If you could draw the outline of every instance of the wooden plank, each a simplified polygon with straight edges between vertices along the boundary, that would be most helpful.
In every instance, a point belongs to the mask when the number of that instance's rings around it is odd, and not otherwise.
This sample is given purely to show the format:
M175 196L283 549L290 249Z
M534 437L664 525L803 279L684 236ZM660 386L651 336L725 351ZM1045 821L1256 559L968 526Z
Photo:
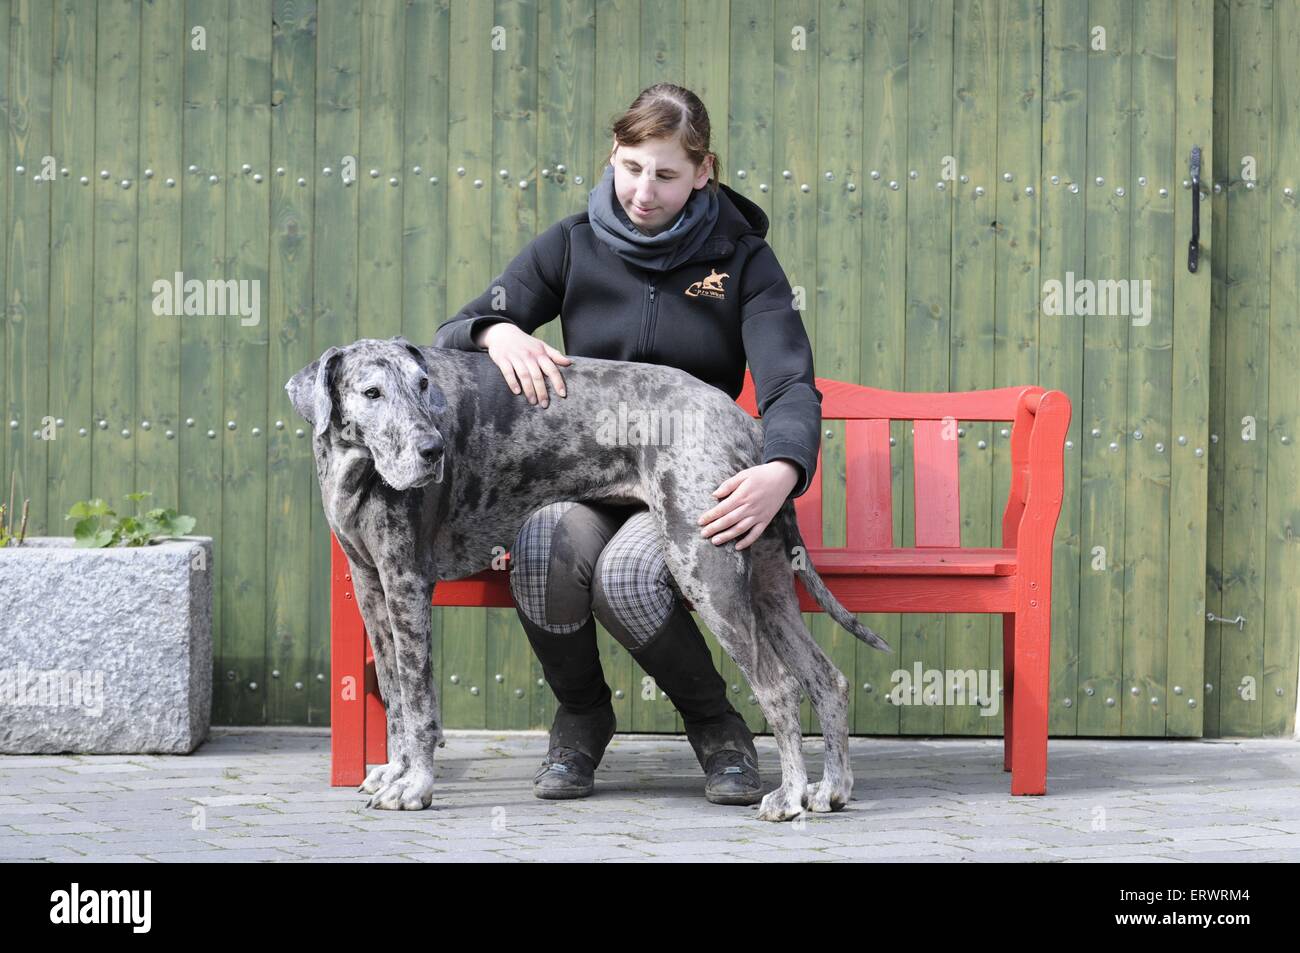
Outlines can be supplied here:
M93 193L91 188L95 133L96 5L62 0L54 13L54 54L52 85L52 153L58 164L58 179L51 185L50 282L50 377L61 383L51 397L51 410L64 421L49 449L48 532L54 535L70 535L73 526L62 518L73 503L91 496L91 441L92 413L91 376L82 370L90 364L92 338L85 332L94 307L93 262ZM179 236L173 228L170 238L174 256L179 250ZM0 465L7 493L9 471ZM175 471L175 447L173 442L171 470ZM158 339L166 340L170 333L163 330ZM170 500L176 500L174 480ZM170 383L175 387L178 379L174 373ZM169 415L174 429L175 410ZM155 432L161 440L162 426ZM167 386L163 377L157 386Z
M1207 482L1206 585L1206 612L1223 616L1223 564L1225 530L1226 450L1229 434L1226 418L1226 346L1227 286L1225 279L1229 243L1225 240L1209 244L1211 313L1209 351L1209 429L1211 433ZM1228 155L1228 124L1230 113L1230 83L1231 43L1229 0L1213 0L1214 34L1214 61L1223 65L1213 71L1213 126L1214 146L1210 168L1214 171L1209 210L1202 208L1203 225L1207 210L1222 235L1227 235L1229 187L1236 161ZM1210 737L1219 736L1219 694L1227 688L1220 680L1221 626L1209 622L1205 626L1204 734ZM1184 224L1181 234L1189 234L1190 223ZM1176 466L1174 472L1176 481L1182 469Z
M909 391L948 391L951 320L952 210L949 191L934 187L942 171L942 157L953 154L953 5L951 0L909 7L910 34L908 99L909 119L906 169L892 175L906 195L907 255L905 323L904 388ZM925 669L944 669L945 622L938 614L910 614L903 617L896 667L907 669L919 661ZM942 734L945 713L942 698L927 696L918 691L900 712L902 734ZM921 540L916 522L914 439L910 420L899 443L904 455L903 517L905 546Z
M697 71L711 86L712 94L705 104L714 107L712 148L719 158L718 179L760 206L770 219L767 237L793 284L800 284L798 275L811 270L815 248L807 242L816 232L798 217L777 218L774 189L782 182L776 157L776 97L787 92L779 89L778 74L788 68L807 70L810 79L815 77L816 63L808 54L790 51L788 43L775 42L773 11L770 4L739 6L732 4L728 21L723 26L729 37L727 65L731 65L727 80L720 87L712 72L700 67ZM701 624L727 687L730 701L754 732L766 731L766 722L746 679L706 627ZM705 60L719 43L700 29L688 30L688 42ZM805 328L815 348L815 322L805 319ZM807 122L815 113L790 113L791 120ZM723 122L714 104L727 103L727 122ZM790 16L799 21L806 8L796 7Z
M861 299L860 253L865 239L862 222L862 190L869 181L863 175L864 73L861 64L864 57L863 6L858 3L823 3L817 21L816 162L795 168L795 179L779 181L778 186L801 197L798 207L805 217L815 209L817 241L816 263L801 263L803 279L791 283L815 287L815 293L807 295L813 304L812 317L815 328L814 363L817 375L850 381L860 380L860 317L856 308ZM822 428L820 472L822 478L823 546L843 546L846 542L846 424L842 421L827 421ZM842 672L852 672L856 661L858 639L822 613L816 613L808 627L825 653ZM821 726L806 694L801 705L803 730L820 734ZM850 692L850 725L860 695Z
M358 337L386 339L400 334L402 322L402 228L403 192L408 180L402 161L403 96L405 0L374 0L365 5L361 22L362 64L361 89L361 142L355 187L358 191Z
M448 255L448 299L454 309L482 293L494 275L492 258L480 252L491 245L494 224L492 192L499 187L494 155L492 111L484 104L492 99L494 59L504 53L492 51L493 28L498 22L492 5L457 0L452 4L450 24L450 84L448 140L450 170L464 168L465 174L448 171L448 235L455 238ZM485 727L486 719L484 688L486 673L486 614L483 609L435 608L434 617L440 620L442 669L439 687L445 724L461 727Z
M183 170L176 174L182 204L181 269L185 282L220 278L225 251L226 204L225 200L227 83L228 3L224 0L188 0L184 9L182 154ZM189 314L180 321L180 394L177 436L180 458L179 511L196 517L195 534L214 536L212 574L213 590L214 724L229 723L240 672L232 664L222 668L224 604L220 595L225 561L221 523L222 448L220 411L223 403L224 352L222 319ZM107 115L111 105L107 100L96 105L100 115ZM101 3L101 34L105 11Z
M1265 583L1267 576L1267 453L1272 432L1268 401L1270 388L1269 297L1270 235L1273 207L1266 198L1277 179L1272 123L1273 97L1273 13L1256 0L1234 4L1231 13L1230 111L1228 153L1232 160L1227 227L1228 256L1225 268L1227 314L1232 326L1226 340L1225 490L1222 613L1230 618L1240 614L1248 621L1243 631L1221 626L1220 733L1224 736L1258 735L1262 731L1263 707L1259 702L1264 687ZM1242 162L1250 158L1257 164L1254 188L1248 189Z
M227 670L237 669L228 711L233 724L265 724L270 673L267 664L267 485L268 333L264 308L268 276L270 219L271 133L271 9L260 0L230 0L229 19L227 130L225 159L226 253L214 276L239 289L239 307L228 301L225 315L208 318L223 327L225 351L229 358L224 367L221 542L226 558L221 597L225 622L222 660Z
M608 131L597 127L595 104L602 93L595 85L597 46L596 6L594 0L551 0L539 7L536 98L538 120L536 154L533 160L530 188L535 188L536 231L586 207L587 197L605 164L609 149ZM512 609L514 619L510 633L510 654L517 671L526 676L525 698L511 700L512 705L523 705L527 726L549 728L555 701L542 676L541 666L521 632L516 611ZM597 619L597 643L605 676L613 694L612 702L619 725L631 724L634 691L632 658ZM533 334L564 353L563 322L553 320ZM607 111L613 113L620 104L611 99Z
M269 724L307 724L310 720L308 687L314 683L308 624L311 600L329 601L329 591L312 590L312 574L304 569L302 554L311 548L312 492L317 483L310 439L305 436L306 424L292 406L283 387L291 377L317 357L312 342L314 229L313 193L317 180L312 163L316 102L315 4L276 0L271 13L278 27L272 36L271 64L272 101L271 136L269 287L266 304L269 339L268 366L268 408L275 421L267 432L267 489L269 501L266 531L268 663L271 671L267 702Z
M137 484L132 437L139 422L134 396L139 370L135 349L138 308L136 280L139 106L140 3L100 0L97 22L97 115L113 116L112 123L96 123L95 171L92 181L94 200L94 347L92 361L93 427L90 434L93 454L92 493L107 500L119 514L135 513L135 505L123 498L128 493L151 487ZM122 181L131 181L130 188L122 188Z
M402 331L413 343L432 345L436 327L450 314L446 284L446 263L449 237L446 230L446 200L449 172L446 131L448 127L450 6L430 0L421 0L407 6L405 27L404 112L404 175L412 178L403 191ZM441 685L441 612L431 610L432 645L431 664L435 685Z
M1178 452L1171 459L1169 543L1169 625L1167 677L1173 696L1166 717L1165 734L1195 738L1203 734L1205 718L1212 708L1204 687L1210 680L1205 672L1207 513L1207 473L1224 444L1211 442L1208 414L1211 351L1210 324L1215 241L1213 184L1222 174L1214 133L1211 101L1215 77L1212 0L1194 0L1176 5L1175 123L1168 175L1170 193L1179 196L1174 208L1173 249L1173 285L1174 299L1171 434L1186 434L1193 445L1193 454ZM1193 144L1202 146L1202 190L1206 196L1200 203L1200 241L1203 250L1197 274L1188 272L1185 255L1191 232L1190 193L1175 188L1186 175L1188 155ZM1195 457L1194 447L1205 448L1203 457ZM1182 451L1176 440L1166 446Z
M950 387L957 392L993 387L995 312L994 287L995 233L989 225L993 206L988 193L995 176L998 63L999 4L960 0L954 4L953 89L953 167L941 169L935 178L952 197L952 231ZM967 546L995 546L992 454L988 451L994 426L987 422L953 421L950 432L957 442L960 489L960 543ZM957 671L984 670L996 645L991 640L991 615L970 613L945 616L945 667ZM981 715L981 707L972 700L945 710L944 732L965 735L991 734L998 719Z
M1044 89L1042 141L1043 167L1040 179L1040 263L1042 279L1064 281L1066 273L1085 274L1085 168L1088 95L1088 6L1056 2L1044 6ZM1079 694L1080 537L1081 449L1088 446L1082 425L1084 321L1079 317L1040 317L1039 384L1068 394L1073 408L1064 457L1064 493L1053 552L1051 679L1053 699L1071 698L1073 705L1053 704L1049 709L1049 734L1076 735L1078 711L1105 700Z
M1300 177L1300 106L1295 95L1300 83L1300 4L1295 0L1275 0L1273 7L1273 132L1277 170L1267 194L1273 219L1270 282L1269 372L1265 606L1263 636L1262 733L1289 736L1295 732L1297 673L1300 646L1300 559L1295 542L1300 515L1300 466L1296 457L1300 431L1300 392L1293 374L1300 363L1300 294L1297 270L1300 258L1294 189ZM1290 198L1280 191L1284 182L1294 191Z
M268 517L264 531L267 565L265 583L269 597L265 602L266 661L270 676L265 682L267 721L275 725L309 722L308 688L313 681L307 627L311 589L311 574L303 571L299 555L310 547L310 514L308 506L314 481L309 439L282 386L290 376L313 359L310 325L312 309L311 268L312 237L310 188L314 183L310 161L315 95L314 5L301 7L278 0L270 12L277 26L271 39L270 62L269 168L260 170L269 192L267 287L262 299L267 329L267 412L276 422L266 429L265 473ZM319 594L328 601L328 590Z
M315 360L330 346L343 346L357 339L357 277L358 189L343 184L341 173L345 156L358 156L360 147L361 5L359 0L345 0L318 6L315 81L315 160L307 176L314 203L313 239L313 329L311 355ZM330 590L330 532L324 516L317 479L313 479L311 503L311 598L309 625L313 682L309 684L309 709L313 723L328 722L330 691L339 691L339 675L330 676L329 647L329 600L319 597ZM305 440L311 442L310 427L295 415L294 430L306 430Z
M493 275L499 275L540 229L537 205L539 191L546 183L540 174L538 151L539 122L536 107L539 101L538 49L539 19L535 5L504 5L494 21L501 27L508 49L491 57L494 68L492 121L493 173L491 194L493 227L491 252ZM531 683L531 648L519 620L515 607L485 609L486 654L485 723L494 727L524 728L528 726L526 688ZM515 538L484 540L480 544L501 555L513 548ZM552 401L560 400L549 381L546 385Z
M6 486L4 493L6 508L15 452L9 444L17 438L18 428L10 424L20 420L21 400L12 383L15 379L14 368L19 360L11 342L12 334L7 309L0 309L0 322L4 331L0 345L0 366L5 372L0 384L0 403L4 413L0 420L0 472ZM11 29L11 0L0 0L0 80L4 85L2 106L6 122L10 121L13 84L9 68L12 60L10 47ZM10 214L10 188L0 188L0 221L5 227L4 233L6 237L12 234ZM0 301L8 302L8 251L7 243L0 268ZM10 168L12 152L9 135L0 135L0 168Z
M1139 316L1130 296L1131 317L1111 317L1128 325L1127 426L1119 439L1128 446L1125 486L1125 532L1123 669L1125 684L1144 687L1142 696L1125 695L1123 733L1147 737L1164 735L1166 714L1187 696L1166 682L1171 586L1195 585L1199 572L1184 580L1174 580L1169 573L1170 447L1187 451L1169 440L1172 403L1173 271L1175 257L1186 260L1185 244L1181 249L1173 231L1175 206L1183 193L1173 188L1175 99L1175 18L1172 0L1150 0L1134 6L1132 73L1132 165L1126 188L1131 248L1129 270L1118 277L1138 282L1139 295L1146 297L1146 313Z
M907 0L885 0L865 6L863 64L864 74L863 129L863 239L859 266L862 276L859 306L860 380L882 388L903 390L906 336L907 266L908 241L905 228L907 197L902 185L907 179L910 77L912 71ZM856 699L852 728L859 733L898 734L901 710L888 702L892 672L904 668L901 616L875 612L860 617L862 622L895 647L895 653L884 653L863 645L858 647L853 680ZM904 479L901 453L895 452L890 463L892 540L903 545ZM786 115L799 117L807 112L795 82L780 83ZM891 439L900 444L909 425L901 421L888 426ZM888 187L890 180L900 182L897 191ZM797 126L786 135L798 136ZM815 233L805 241L816 241Z
M1123 483L1128 442L1124 435L1126 394L1128 322L1107 314L1082 316L1084 327L1084 397L1076 409L1084 435L1079 446L1082 459L1080 619L1078 733L1085 735L1119 735L1122 712L1131 686L1123 683L1123 573L1125 565ZM1129 119L1133 34L1131 5L1113 0L1093 0L1089 9L1089 54L1086 181L1082 185L1087 213L1086 278L1096 281L1118 280L1129 275L1128 198L1116 195L1115 188L1128 185L1136 176L1130 174L1131 126ZM1105 50L1091 48L1095 28L1104 26Z
M20 2L12 10L8 119L9 156L8 193L9 223L6 265L8 273L5 304L10 331L8 388L16 407L17 428L9 425L10 463L18 477L13 504L15 528L21 520L22 500L31 499L27 535L48 535L56 523L56 515L48 510L49 444L58 432L50 418L56 414L52 401L57 399L58 382L51 379L50 307L50 191L66 185L59 179L45 180L51 148L51 62L53 38L52 9L38 3ZM7 508L11 484L7 474L2 492ZM57 533L66 532L61 513L57 515Z
M136 277L140 319L136 326L135 350L146 370L136 380L140 421L136 430L136 465L143 487L155 495L144 503L146 508L178 506L180 494L180 445L176 437L181 416L180 367L181 314L155 314L155 300L168 298L155 292L155 282L163 281L170 288L182 266L182 200L180 182L183 177L182 130L184 110L182 45L186 42L183 6L146 4L141 7L140 158L138 173L138 269ZM265 587L263 574L248 576L250 586L259 591ZM195 529L205 535L214 535L212 530ZM266 525L263 514L258 531Z

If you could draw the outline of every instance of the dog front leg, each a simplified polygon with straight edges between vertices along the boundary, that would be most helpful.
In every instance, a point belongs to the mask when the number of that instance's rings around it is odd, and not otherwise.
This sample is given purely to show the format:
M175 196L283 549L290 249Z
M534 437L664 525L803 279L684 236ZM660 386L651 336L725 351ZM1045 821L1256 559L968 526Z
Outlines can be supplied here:
M373 795L367 806L389 810L420 810L430 806L434 787L434 751L442 742L443 735L437 694L432 678L430 616L433 584L400 569L389 573L382 573L384 594L394 641L395 691L400 697L402 740L402 754L406 764L404 772Z
M349 562L357 601L366 625L367 632L374 654L376 673L386 712L388 755L388 762L371 770L359 788L360 792L374 794L399 777L406 769L408 762L404 754L405 744L402 728L401 695L398 685L394 641L389 614L378 572L373 568L355 565Z

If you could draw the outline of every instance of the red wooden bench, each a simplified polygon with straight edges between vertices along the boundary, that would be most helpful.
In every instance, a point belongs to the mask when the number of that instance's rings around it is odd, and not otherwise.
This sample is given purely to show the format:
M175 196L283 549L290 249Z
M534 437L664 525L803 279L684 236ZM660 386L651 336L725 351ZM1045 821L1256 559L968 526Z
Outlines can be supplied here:
M1063 494L1063 446L1072 411L1067 395L1032 385L959 393L904 393L816 378L823 400L823 418L846 420L846 547L823 547L821 460L810 488L794 504L810 560L841 603L852 612L997 613L1003 614L1004 770L1010 771L1012 795L1040 795L1046 788L1053 538ZM385 713L374 672L373 656L353 594L348 564L337 540L332 538L331 662L332 786L360 785L368 764L387 762ZM1011 421L1012 480L1002 523L1002 548L961 548L960 539L957 421ZM893 545L889 421L911 420L914 428L915 547L904 548ZM487 570L463 579L436 584L434 606L514 607L506 570ZM758 416L749 372L737 403L753 416ZM821 611L796 577L802 611Z

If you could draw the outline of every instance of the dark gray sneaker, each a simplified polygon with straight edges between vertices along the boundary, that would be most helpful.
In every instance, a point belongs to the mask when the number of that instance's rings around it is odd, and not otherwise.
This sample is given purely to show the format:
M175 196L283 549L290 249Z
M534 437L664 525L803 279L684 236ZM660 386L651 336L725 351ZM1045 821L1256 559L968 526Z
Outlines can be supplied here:
M706 798L710 803L728 805L752 805L760 802L762 797L761 782L757 764L749 755L730 749L715 751L706 761L705 770L707 777L705 788Z
M595 764L591 758L576 749L563 746L552 747L534 777L534 796L541 799L568 799L586 797L593 793Z

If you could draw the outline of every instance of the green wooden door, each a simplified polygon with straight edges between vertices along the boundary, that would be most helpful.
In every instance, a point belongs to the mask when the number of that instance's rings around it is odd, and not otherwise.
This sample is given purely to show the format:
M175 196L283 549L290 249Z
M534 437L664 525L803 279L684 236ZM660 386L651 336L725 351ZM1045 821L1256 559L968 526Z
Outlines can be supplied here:
M774 0L542 0L518 4L459 0L187 0L177 3L0 0L3 100L4 337L0 472L33 501L33 532L61 532L72 500L143 490L200 518L198 531L216 536L216 722L321 724L328 720L328 541L307 440L281 385L328 345L399 333L420 341L484 287L535 233L583 206L609 151L609 123L647 84L668 79L695 89L710 109L722 179L770 213L769 239L798 294L820 376L903 390L964 390L1031 382L1064 389L1075 403L1054 574L1053 734L1198 736L1205 730L1202 685L1254 674L1268 705L1228 706L1210 728L1251 734L1280 728L1294 705L1296 646L1295 468L1294 319L1294 81L1296 0ZM999 620L985 616L882 616L866 619L900 649L890 657L866 649L820 614L807 620L854 686L853 725L858 733L998 735L1002 721L969 704L895 705L886 700L896 670L1000 670ZM435 673L451 727L545 727L554 704L512 610L435 610ZM1008 440L998 427L962 422L963 542L994 545L1008 488ZM247 280L262 286L263 321L154 314L151 286L181 270L186 278ZM676 730L680 719L603 630L600 641L622 729ZM1043 306L1048 282L1150 281L1141 315L1053 314ZM1204 149L1203 181L1229 184L1201 213L1202 271L1186 271L1191 193L1182 186L1192 145ZM827 546L843 542L843 427L830 423L823 434ZM912 541L910 428L895 425L895 540ZM1246 640L1215 624L1205 661L1207 467L1216 466L1210 570L1216 614L1247 616ZM714 645L735 704L762 728L747 687ZM1241 335L1210 323L1210 265L1222 276L1216 314L1245 316ZM1231 248L1214 246L1211 212L1235 213ZM1257 417L1260 442L1228 444L1229 423ZM1264 157L1257 189L1237 174L1244 154ZM557 321L540 336L562 345Z

